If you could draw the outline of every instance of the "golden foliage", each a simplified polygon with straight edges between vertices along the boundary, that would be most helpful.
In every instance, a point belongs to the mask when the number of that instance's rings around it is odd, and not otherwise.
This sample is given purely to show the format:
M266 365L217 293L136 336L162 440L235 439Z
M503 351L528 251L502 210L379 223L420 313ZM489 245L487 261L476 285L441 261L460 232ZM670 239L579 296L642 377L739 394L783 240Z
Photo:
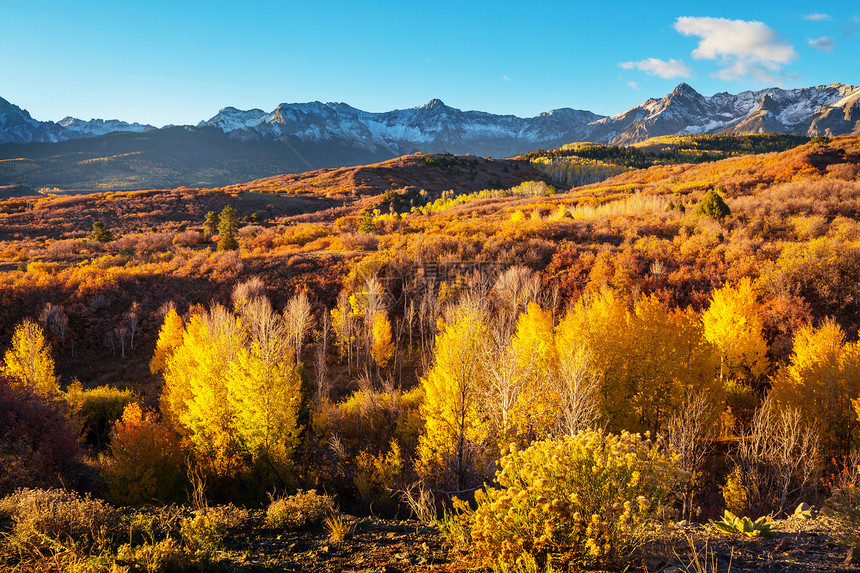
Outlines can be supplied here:
M827 320L818 329L809 325L801 327L794 337L794 348L788 364L782 366L773 378L770 396L774 398L779 408L797 408L801 413L805 423L810 424L818 430L825 451L831 453L846 451L856 440L857 419L852 410L852 403L856 406L860 397L860 344L846 341L844 332L833 320Z
M512 447L510 453L502 458L496 478L499 488L489 486L475 495L479 507L473 512L467 510L461 518L469 523L472 543L470 550L488 566L509 568L522 566L527 558L533 559L541 570L548 566L565 570L569 567L605 567L625 562L654 527L668 524L673 514L668 502L681 483L681 473L675 465L673 458L648 440L634 434L613 435L597 431L587 431L562 440L537 442L521 452Z
M760 315L760 307L757 296L753 290L751 279L742 278L736 286L726 285L713 293L710 305L702 316L705 338L717 348L720 359L720 377L750 383L757 381L765 375L769 367L766 355L768 349L763 334L763 321Z
M452 479L463 489L470 464L469 458L475 444L482 444L484 438L478 406L478 392L480 381L483 376L483 366L480 359L488 342L488 332L482 316L478 311L471 309L462 309L452 324L446 327L437 337L434 366L422 380L425 396L425 400L421 410L425 423L425 434L421 437L418 450L420 460L419 473L440 483L450 483Z
M11 346L5 353L3 363L0 367L0 372L23 386L29 387L48 397L58 396L59 389L54 371L54 361L42 330L36 323L28 319L20 323L16 328L12 339Z
M164 372L165 384L161 399L162 410L172 425L189 440L199 460L217 475L231 475L244 466L243 458L256 459L263 456L281 470L278 476L283 481L282 469L288 464L298 439L298 413L301 402L301 380L296 370L295 359L287 344L282 319L273 312L267 298L256 298L246 306L242 320L221 306L192 316L183 334L182 344L170 355Z
M703 390L715 404L722 399L722 391L714 381L715 367L711 347L705 340L696 315L689 311L668 311L655 296L641 297L631 312L615 291L604 289L588 300L580 299L563 318L556 330L556 347L559 352L582 345L591 357L595 374L599 380L599 397L602 413L612 429L637 429L657 431L670 414L682 405L685 396Z
M146 503L175 501L180 498L183 472L184 453L179 443L178 436L163 424L155 413L142 410L137 403L131 403L125 409L121 419L116 422L111 431L111 458L103 473L112 502L124 505L141 505Z
M150 364L150 371L154 374L163 370L170 355L182 342L183 327L182 320L174 308L171 308L165 316L156 345L156 349Z
M385 368L395 353L395 346L392 340L391 325L387 317L384 313L379 313L373 318L372 331L372 337L371 356L379 368Z

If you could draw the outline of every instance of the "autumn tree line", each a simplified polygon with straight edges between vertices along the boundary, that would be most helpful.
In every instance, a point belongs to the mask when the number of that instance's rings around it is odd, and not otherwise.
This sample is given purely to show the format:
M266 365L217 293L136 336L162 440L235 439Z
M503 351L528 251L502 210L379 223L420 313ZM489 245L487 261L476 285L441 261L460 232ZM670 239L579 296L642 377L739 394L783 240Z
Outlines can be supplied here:
M796 328L787 360L773 362L757 283L746 277L715 290L703 309L671 308L657 296L621 290L605 284L565 303L557 290L546 288L540 274L522 266L465 272L436 285L408 277L400 283L390 281L391 268L357 266L333 308L315 308L304 292L291 297L283 308L274 308L260 278L236 284L230 305L167 307L149 367L163 381L157 401L145 402L131 392L112 388L60 387L42 325L29 319L19 324L2 363L4 408L24 412L17 421L4 420L2 488L8 489L72 472L64 447L83 455L75 437L87 431L104 451L99 472L111 501L131 505L182 500L190 474L202 476L213 499L249 504L263 503L268 493L315 487L338 493L342 502L360 510L394 514L406 511L404 496L416 487L433 493L440 508L454 495L465 496L493 478L499 461L509 449L590 430L646 432L677 454L688 475L683 508L692 517L706 487L721 494L726 507L757 512L780 511L820 488L819 476L837 469L829 460L844 458L856 448L860 391L860 347L831 319ZM711 476L703 473L708 452L719 442L730 448L727 466Z

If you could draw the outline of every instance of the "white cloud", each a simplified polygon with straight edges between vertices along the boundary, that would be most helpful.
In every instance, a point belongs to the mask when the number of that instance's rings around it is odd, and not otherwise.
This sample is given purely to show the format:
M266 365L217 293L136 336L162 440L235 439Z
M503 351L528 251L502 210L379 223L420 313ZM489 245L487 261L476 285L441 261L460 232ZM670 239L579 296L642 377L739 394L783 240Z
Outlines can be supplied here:
M630 88L636 91L640 90L639 89L638 83L635 81L628 81L627 84Z
M814 21L823 21L831 19L830 15L825 13L813 13L802 16L805 20Z
M501 75L501 79L506 82L508 82L512 79L507 75L503 75L502 77Z
M670 79L678 77L689 77L691 73L691 69L683 61L679 60L671 59L667 61L655 58L649 58L638 61L633 61L618 63L619 67L626 69L637 69L651 75L666 79Z
M711 75L724 80L739 80L747 77L751 77L761 82L779 83L788 76L782 73L782 67L796 58L797 54L791 44L784 40L772 29L762 22L703 17L679 17L674 24L675 30L686 36L694 36L701 39L692 54L695 59L715 60L723 68Z
M827 36L823 36L815 39L808 39L808 44L812 47L819 50L827 52L832 52L835 47L835 43L833 38Z

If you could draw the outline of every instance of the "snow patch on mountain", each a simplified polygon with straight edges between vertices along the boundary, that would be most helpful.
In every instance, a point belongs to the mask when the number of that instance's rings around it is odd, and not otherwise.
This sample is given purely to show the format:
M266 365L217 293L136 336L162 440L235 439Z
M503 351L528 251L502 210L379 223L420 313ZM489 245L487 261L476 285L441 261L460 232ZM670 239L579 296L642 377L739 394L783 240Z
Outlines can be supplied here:
M99 136L115 132L144 132L152 129L156 129L155 126L137 123L129 123L114 119L109 120L97 119L93 119L86 121L71 117L67 117L57 123L57 125L77 134L81 137Z
M836 83L823 86L787 90L776 88L732 94L724 92L705 97L684 82L663 98L652 98L624 112L608 117L581 110L561 108L527 118L459 110L436 98L421 106L379 113L363 111L339 102L282 103L269 112L259 109L242 110L226 106L214 116L193 126L182 126L188 130L216 128L233 140L324 143L395 154L415 151L465 153L501 157L581 141L626 145L661 135L718 133L722 132L753 133L772 131L807 135L851 133L856 130L858 87ZM117 131L141 132L155 128L149 125L111 120L66 118L58 123L36 121L24 110L0 98L0 143L54 142L72 138L98 136Z
M437 98L421 106L378 113L363 111L342 103L282 103L268 115L260 110L245 111L227 108L200 126L214 126L235 138L247 140L263 137L278 139L293 137L303 141L340 141L369 148L388 148L395 150L451 151L458 153L468 153L512 155L543 144L560 145L577 139L586 125L602 117L590 112L565 108L544 113L532 118L522 118L511 115L496 115L478 111L464 111L448 106Z

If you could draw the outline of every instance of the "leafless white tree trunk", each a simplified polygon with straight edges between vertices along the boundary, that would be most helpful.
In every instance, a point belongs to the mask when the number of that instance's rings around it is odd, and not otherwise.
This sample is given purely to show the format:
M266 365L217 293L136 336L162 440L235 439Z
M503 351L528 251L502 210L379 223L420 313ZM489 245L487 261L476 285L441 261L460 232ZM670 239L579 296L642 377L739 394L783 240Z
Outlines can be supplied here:
M289 300L284 311L284 322L286 327L288 339L295 351L296 355L296 360L300 361L302 349L305 337L313 324L312 308L306 293L303 292L296 295Z
M69 321L62 305L54 305L48 302L40 313L40 321L44 328L52 333L60 342L64 347L66 338L69 332Z
M712 423L714 411L711 398L706 392L698 392L688 397L681 409L667 421L664 437L667 446L680 457L678 463L680 469L689 475L684 488L682 516L689 521L692 517L693 501L699 475L716 434L716 426Z
M248 280L238 284L233 289L231 297L236 311L241 313L242 307L255 298L265 296L265 285L261 278L257 277L252 277Z
M738 471L745 491L750 509L762 513L775 510L776 515L784 513L790 498L808 493L817 481L819 470L819 435L813 426L804 424L800 410L793 408L779 409L771 398L767 397L755 415L751 426L744 436L740 438L736 455L730 459Z
M129 346L132 351L134 348L134 339L140 325L137 311L139 306L137 303L133 303L131 310L125 315L125 325L129 334Z
M578 432L592 427L597 423L601 416L599 397L600 381L595 367L592 353L585 344L574 344L560 352L559 360L558 387L561 400L559 417L557 423L557 432L561 435L574 435Z
M320 322L320 335L315 347L315 372L317 391L316 393L318 402L324 402L329 399L331 390L331 382L328 375L328 370L327 363L330 322L329 315L323 312Z

